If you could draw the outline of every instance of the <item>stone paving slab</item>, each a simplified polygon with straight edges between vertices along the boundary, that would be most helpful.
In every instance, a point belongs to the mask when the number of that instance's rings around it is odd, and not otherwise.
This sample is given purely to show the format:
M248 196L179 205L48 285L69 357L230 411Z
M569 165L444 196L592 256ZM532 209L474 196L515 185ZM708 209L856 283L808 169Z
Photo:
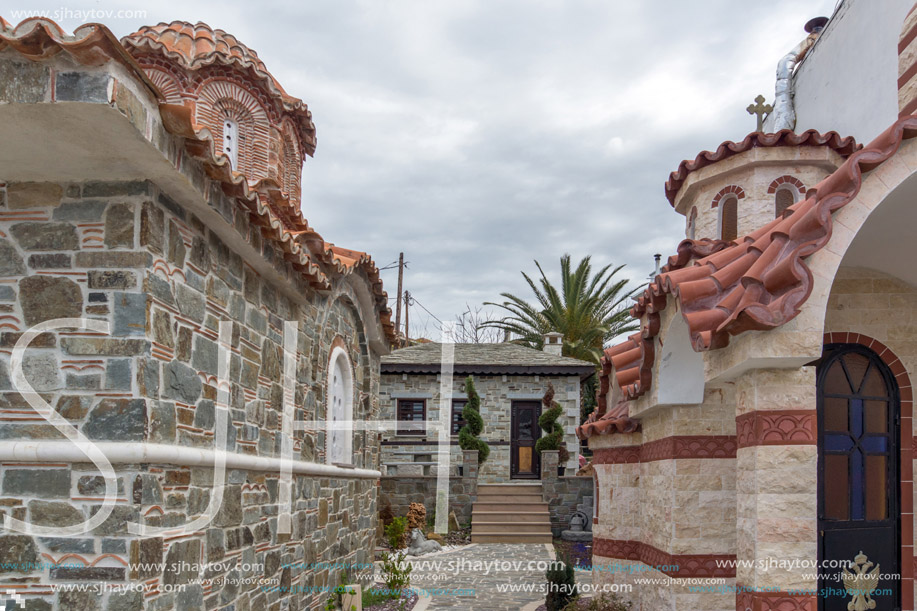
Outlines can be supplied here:
M446 609L464 609L474 611L517 611L530 603L544 600L541 592L500 592L500 586L506 584L545 584L545 568L543 563L554 559L553 546L542 544L472 544L458 549L425 556L411 560L413 567L411 586L431 590L437 588L474 590L474 594L461 596L447 595L432 595L424 608L429 610ZM529 562L542 562L529 568Z

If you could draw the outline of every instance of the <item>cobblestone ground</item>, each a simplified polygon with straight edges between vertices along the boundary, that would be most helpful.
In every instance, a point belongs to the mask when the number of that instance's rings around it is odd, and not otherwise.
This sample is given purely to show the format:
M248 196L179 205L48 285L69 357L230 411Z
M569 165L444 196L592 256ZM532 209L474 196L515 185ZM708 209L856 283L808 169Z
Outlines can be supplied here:
M541 593L499 591L502 585L545 584L545 565L528 565L532 563L551 561L552 555L547 546L542 544L474 544L459 549L422 557L413 561L412 586L431 590L436 588L473 589L475 593L463 596L443 595L433 595L426 609L465 609L475 611L517 611L526 604L544 599ZM433 562L441 563L438 569Z

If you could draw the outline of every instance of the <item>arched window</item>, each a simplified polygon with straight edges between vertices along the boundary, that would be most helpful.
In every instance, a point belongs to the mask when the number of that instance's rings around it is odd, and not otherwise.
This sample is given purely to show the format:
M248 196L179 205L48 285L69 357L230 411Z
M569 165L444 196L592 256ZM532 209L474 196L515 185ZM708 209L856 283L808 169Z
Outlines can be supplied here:
M738 199L734 194L723 198L719 204L720 212L720 217L721 239L727 241L735 240L738 236L738 226L737 209Z
M212 80L202 85L198 92L198 102L196 106L196 121L209 128L214 137L216 149L229 157L233 170L244 174L250 182L255 182L267 176L270 123L266 113L257 100L251 93L236 83L223 80ZM230 143L226 137L234 138Z
M301 187L301 175L303 160L300 153L298 141L295 134L287 122L284 126L284 131L282 139L283 147L282 185L285 192L291 199L298 201L300 197Z
M696 206L693 206L689 214L688 223L686 233L686 237L691 240L695 239L696 228L697 214L698 214Z
M790 206L794 204L796 199L793 190L789 188L781 188L776 191L775 200L775 218L779 218L783 217L785 212Z
M222 134L223 146L223 152L229 157L232 169L238 170L239 131L237 121L228 117L223 120L223 130Z
M353 464L353 380L349 357L344 349L339 346L333 349L329 362L327 386L327 413L326 420L328 429L326 436L327 442L326 459L329 464Z

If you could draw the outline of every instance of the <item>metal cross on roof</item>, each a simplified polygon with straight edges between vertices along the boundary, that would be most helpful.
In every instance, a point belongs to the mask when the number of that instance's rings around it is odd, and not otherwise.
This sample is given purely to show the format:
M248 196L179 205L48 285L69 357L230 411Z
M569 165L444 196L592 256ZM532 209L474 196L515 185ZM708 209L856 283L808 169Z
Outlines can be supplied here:
M765 97L762 95L758 95L755 99L756 104L752 104L747 107L747 112L757 116L757 125L756 132L762 132L765 117L771 112L773 111L773 106L769 104L765 104Z

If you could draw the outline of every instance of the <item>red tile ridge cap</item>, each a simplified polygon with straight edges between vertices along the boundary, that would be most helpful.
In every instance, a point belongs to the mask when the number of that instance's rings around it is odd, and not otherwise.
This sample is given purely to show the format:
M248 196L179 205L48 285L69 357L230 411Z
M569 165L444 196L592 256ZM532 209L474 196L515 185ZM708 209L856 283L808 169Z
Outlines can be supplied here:
M791 130L785 129L774 133L754 132L749 134L741 142L726 141L719 145L715 151L701 151L694 160L685 160L680 163L676 171L672 172L665 184L665 192L670 204L674 206L677 194L690 173L753 148L784 146L827 146L845 158L861 148L852 137L842 137L836 132L830 131L823 134L813 129L797 134Z
M791 206L785 215L735 241L709 240L684 240L631 310L631 315L637 319L645 318L641 332L604 351L597 418L602 418L612 369L624 400L634 400L650 389L654 359L654 340L660 330L660 312L666 307L669 295L677 299L680 313L688 324L692 346L698 352L726 347L730 337L751 330L769 330L780 326L796 317L812 290L813 277L804 259L824 247L831 238L834 212L853 200L861 188L864 173L874 170L897 153L903 141L917 137L917 115L900 118L868 145L852 153L840 168L816 185L807 198Z

